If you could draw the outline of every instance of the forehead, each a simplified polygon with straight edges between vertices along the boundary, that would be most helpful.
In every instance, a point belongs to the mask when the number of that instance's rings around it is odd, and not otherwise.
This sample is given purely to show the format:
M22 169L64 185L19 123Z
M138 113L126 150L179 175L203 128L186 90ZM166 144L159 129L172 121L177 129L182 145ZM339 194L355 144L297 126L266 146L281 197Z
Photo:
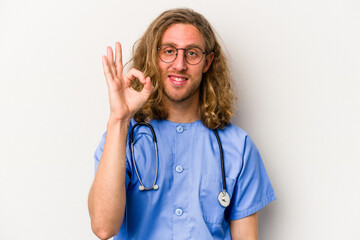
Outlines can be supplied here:
M202 35L198 29L192 25L190 24L173 24L165 31L163 35L161 40L161 44L171 44L175 46L175 47L179 47L181 48L193 45L201 47L203 49L205 46L204 39Z

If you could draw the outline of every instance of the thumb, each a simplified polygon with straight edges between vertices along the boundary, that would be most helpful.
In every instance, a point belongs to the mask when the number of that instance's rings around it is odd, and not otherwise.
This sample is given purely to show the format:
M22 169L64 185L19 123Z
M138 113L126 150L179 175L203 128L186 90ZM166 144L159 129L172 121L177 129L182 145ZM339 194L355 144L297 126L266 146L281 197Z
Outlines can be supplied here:
M141 92L141 94L147 98L149 97L152 92L154 88L151 82L151 81L150 77L146 77L144 86Z

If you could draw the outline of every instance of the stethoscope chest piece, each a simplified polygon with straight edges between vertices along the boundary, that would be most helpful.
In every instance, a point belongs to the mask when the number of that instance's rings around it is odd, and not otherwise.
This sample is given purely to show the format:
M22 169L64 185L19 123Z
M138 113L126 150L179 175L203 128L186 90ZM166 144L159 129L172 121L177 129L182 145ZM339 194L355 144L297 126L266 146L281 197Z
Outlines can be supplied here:
M230 198L228 193L225 190L221 191L218 195L218 200L221 205L226 208L227 207L229 206L230 202Z

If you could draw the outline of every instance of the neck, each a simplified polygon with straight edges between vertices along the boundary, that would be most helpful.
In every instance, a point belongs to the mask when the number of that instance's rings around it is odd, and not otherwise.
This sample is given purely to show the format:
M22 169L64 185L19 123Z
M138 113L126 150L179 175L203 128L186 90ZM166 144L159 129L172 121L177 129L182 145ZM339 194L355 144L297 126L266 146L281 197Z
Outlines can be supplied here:
M163 102L166 107L168 115L167 120L178 123L190 123L195 121L199 119L200 118L199 109L199 98L197 97L192 99L188 99L184 101L180 102L174 102L169 99L165 97L163 100Z

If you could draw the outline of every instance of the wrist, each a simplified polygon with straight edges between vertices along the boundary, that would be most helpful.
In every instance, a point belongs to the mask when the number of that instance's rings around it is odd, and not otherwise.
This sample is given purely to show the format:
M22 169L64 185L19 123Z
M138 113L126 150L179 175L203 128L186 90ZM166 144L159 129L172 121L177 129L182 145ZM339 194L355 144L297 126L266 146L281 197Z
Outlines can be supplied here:
M132 117L130 116L125 116L121 117L114 115L110 113L109 119L108 122L116 123L120 123L127 124L129 123Z
M108 121L107 126L108 130L115 128L119 128L118 127L127 129L129 126L129 125L131 118L121 118L123 119L114 118L110 116L109 120Z

